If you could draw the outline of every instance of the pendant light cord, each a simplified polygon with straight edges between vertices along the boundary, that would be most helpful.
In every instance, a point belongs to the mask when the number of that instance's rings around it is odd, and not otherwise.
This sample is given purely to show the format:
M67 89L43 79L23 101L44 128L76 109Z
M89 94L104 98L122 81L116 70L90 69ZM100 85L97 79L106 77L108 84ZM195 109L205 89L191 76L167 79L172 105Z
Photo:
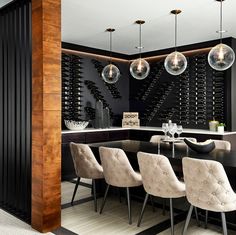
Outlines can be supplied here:
M112 32L110 32L110 65L112 62Z
M175 15L175 51L177 51L177 12Z
M141 36L142 32L141 28L142 26L140 22L139 29L139 51L140 57L141 59L142 45L142 37Z
M222 24L223 20L223 1L221 0L220 3L220 43L222 43L222 39L223 27L223 22Z

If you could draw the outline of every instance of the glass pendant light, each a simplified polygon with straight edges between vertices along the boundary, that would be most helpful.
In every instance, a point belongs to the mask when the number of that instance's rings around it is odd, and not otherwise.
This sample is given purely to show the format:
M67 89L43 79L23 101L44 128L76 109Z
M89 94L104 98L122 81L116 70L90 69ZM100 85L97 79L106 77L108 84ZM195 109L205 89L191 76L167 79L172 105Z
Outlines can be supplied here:
M138 80L142 80L146 78L148 75L150 71L150 67L148 62L145 60L141 58L142 48L143 48L141 44L142 43L141 32L141 26L146 22L142 20L138 20L134 23L139 24L139 46L137 47L135 47L139 49L139 51L140 57L132 62L130 66L130 72L133 77Z
M115 30L116 29L108 28L106 31L110 33L110 60L108 65L103 68L102 72L102 76L103 80L107 83L112 84L116 83L119 79L120 77L120 72L118 68L113 64L112 63L112 34Z
M165 60L164 65L167 72L172 75L179 75L183 73L186 70L187 66L187 60L185 56L181 53L177 51L177 15L181 13L181 10L172 10L171 13L175 15L175 51L168 55Z
M216 70L221 71L225 70L231 67L235 60L235 54L232 48L227 45L222 43L222 35L225 31L223 30L222 23L222 13L223 3L221 3L225 0L215 0L220 2L220 29L221 30L217 31L220 35L220 44L219 44L212 48L208 55L208 62L211 67Z

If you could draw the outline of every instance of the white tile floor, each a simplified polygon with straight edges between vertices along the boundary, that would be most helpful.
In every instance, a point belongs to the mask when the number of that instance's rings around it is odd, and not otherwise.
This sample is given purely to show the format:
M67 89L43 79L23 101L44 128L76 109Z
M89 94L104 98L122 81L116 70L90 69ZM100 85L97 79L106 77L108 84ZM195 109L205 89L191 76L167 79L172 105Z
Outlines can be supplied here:
M136 226L138 218L142 205L142 203L132 202L132 212L133 224L131 225L128 224L127 212L127 205L125 204L123 198L123 203L119 202L118 198L114 197L109 197L105 206L104 211L102 215L94 212L93 201L88 202L78 205L62 210L62 226L80 235L133 235L138 233L160 222L169 218L169 214L167 212L165 217L164 215L163 217L161 209L157 209L153 214L152 208L148 205L145 211L140 229ZM195 220L192 220L189 227L188 232L189 235L216 235L221 234L221 228L209 224L207 230L202 227L198 227ZM82 186L78 186L82 195L77 195L77 199L82 197L86 195L91 195L91 189ZM175 235L181 235L184 224L184 222L175 225ZM170 229L166 230L166 231L159 233L159 235L170 235ZM228 235L232 235L236 233L235 231L228 231ZM98 199L98 207L100 207L102 199ZM67 193L69 193L69 185L67 185ZM71 194L69 198L71 199L72 191Z
M124 201L120 203L117 197L109 197L106 204L102 215L94 212L93 201L88 202L71 207L62 210L62 226L80 235L132 235L144 230L159 222L167 219L170 214L166 213L166 217L162 215L160 208L153 212L150 206L147 206L140 229L136 225L142 204L137 202L132 202L132 210L133 224L129 226L127 216L127 206ZM0 235L37 235L41 233L34 230L27 224L2 210L0 210ZM216 235L221 234L221 228L209 224L209 229L206 230L196 225L195 220L192 220L189 227L188 232L189 235ZM62 182L62 204L70 202L73 190L74 190L74 184L67 182ZM80 185L75 200L77 200L91 196L91 189ZM175 225L175 235L181 235L184 222ZM158 235L170 235L170 229L166 230ZM228 235L235 235L236 231L228 231ZM102 199L98 199L98 204L100 207ZM45 235L50 235L53 233L48 233ZM90 181L86 181L86 183L90 183Z
M18 219L11 215L0 209L0 235L38 235L42 233L40 233L31 228L31 226ZM47 233L44 235L50 235L53 233Z

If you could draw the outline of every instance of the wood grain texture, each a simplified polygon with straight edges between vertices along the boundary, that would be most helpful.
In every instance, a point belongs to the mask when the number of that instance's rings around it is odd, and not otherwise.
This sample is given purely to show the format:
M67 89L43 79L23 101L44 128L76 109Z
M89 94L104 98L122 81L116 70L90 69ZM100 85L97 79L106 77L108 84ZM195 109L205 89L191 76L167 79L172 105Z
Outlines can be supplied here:
M33 77L32 88L32 217L31 224L33 228L41 232L49 232L61 226L61 209L60 205L61 199L61 0L32 0L32 73Z

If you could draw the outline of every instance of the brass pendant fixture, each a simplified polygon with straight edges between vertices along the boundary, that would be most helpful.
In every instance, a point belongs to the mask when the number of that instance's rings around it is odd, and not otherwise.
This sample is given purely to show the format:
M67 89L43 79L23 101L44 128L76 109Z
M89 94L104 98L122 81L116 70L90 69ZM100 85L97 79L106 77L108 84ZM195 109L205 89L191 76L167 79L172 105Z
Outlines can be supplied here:
M135 23L139 25L139 46L135 48L139 49L139 58L133 61L130 66L130 72L133 77L138 80L142 80L146 78L149 75L150 69L149 63L145 60L141 58L142 48L143 50L142 43L142 30L141 32L142 26L145 22L146 21L141 20L137 20Z
M185 56L181 53L177 51L177 32L178 34L177 27L177 17L182 11L178 9L176 9L169 12L174 15L175 15L175 51L168 55L165 60L164 65L166 70L169 74L174 75L176 76L181 74L186 70L187 66L187 60Z
M217 31L220 35L220 43L211 49L211 50L208 55L208 62L210 66L214 69L219 71L223 71L226 70L232 66L235 60L235 54L232 48L227 45L222 43L222 36L225 31L223 29L223 1L225 0L215 0L219 2L220 2L220 27L219 31Z
M110 60L108 65L103 68L102 73L102 77L105 82L110 84L114 84L115 83L119 80L120 76L120 72L118 68L118 67L113 64L112 63L112 33L116 30L112 28L108 28L107 30L106 28L106 32L109 32L110 36L109 40L110 42Z

